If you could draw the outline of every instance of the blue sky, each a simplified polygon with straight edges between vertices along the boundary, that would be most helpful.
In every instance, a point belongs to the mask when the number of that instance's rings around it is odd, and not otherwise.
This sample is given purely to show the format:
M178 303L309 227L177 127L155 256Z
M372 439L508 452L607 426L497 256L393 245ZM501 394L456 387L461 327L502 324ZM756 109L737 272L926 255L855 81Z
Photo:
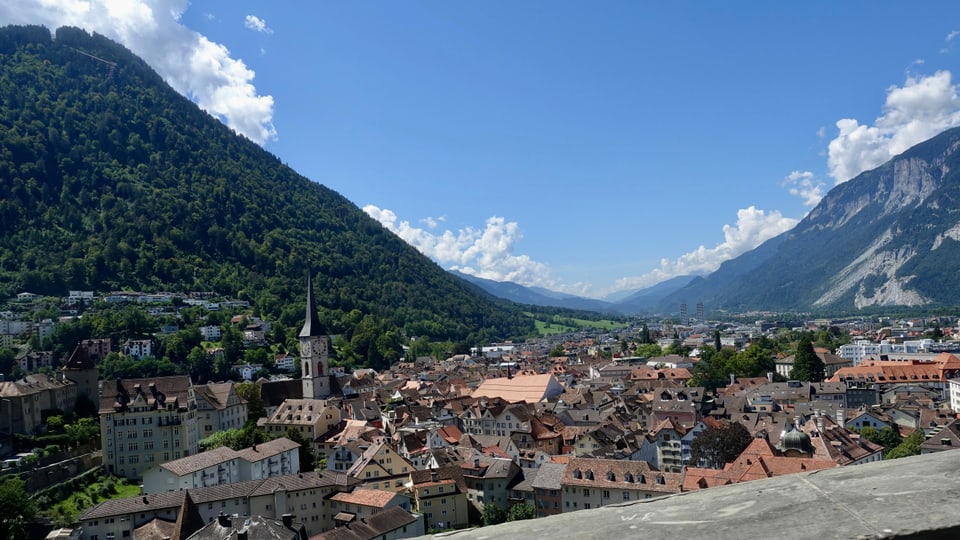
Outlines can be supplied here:
M149 62L175 88L304 175L338 191L444 267L594 297L651 284L674 275L706 272L796 224L831 187L883 162L912 145L960 122L960 101L953 75L960 45L958 9L954 2L932 1L919 6L901 2L450 2L287 2L148 0L26 0L0 6L0 24L71 24L115 38Z

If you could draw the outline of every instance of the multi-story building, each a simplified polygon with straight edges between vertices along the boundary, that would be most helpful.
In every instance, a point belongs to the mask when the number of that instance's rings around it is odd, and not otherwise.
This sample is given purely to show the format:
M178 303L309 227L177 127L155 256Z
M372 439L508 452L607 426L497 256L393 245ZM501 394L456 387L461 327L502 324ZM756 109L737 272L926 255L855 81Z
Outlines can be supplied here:
M682 477L680 473L663 472L651 469L648 463L641 461L629 461L587 458L573 458L568 463L561 482L563 490L563 512L595 508L611 504L648 499L681 491Z
M0 433L8 435L14 433L28 434L38 432L44 425L43 411L50 410L73 411L77 397L77 385L69 380L44 374L26 375L18 380L0 382Z
M152 348L153 344L151 340L148 339L144 340L128 340L124 342L121 348L124 355L132 357L132 358L141 359L148 356L152 356L153 353Z
M143 476L143 493L153 493L213 486L299 473L299 444L286 438L279 438L238 451L227 447L220 447L161 464L146 471Z
M223 515L259 516L272 519L282 518L284 514L293 514L305 525L308 535L312 536L334 528L336 511L331 508L328 499L332 494L353 489L357 481L345 475L325 471L281 476L217 486L164 492L120 499L107 500L82 512L79 517L83 531L80 540L99 540L133 538L135 530L156 520L169 523L176 522L179 530L184 531L188 520L197 528Z
M138 480L147 469L169 461L195 454L198 450L199 430L196 398L189 376L172 376L144 379L102 381L100 395L100 417L102 448L106 470L111 474Z
M272 435L281 436L289 429L293 429L299 432L303 438L311 443L313 452L319 452L325 435L341 424L341 412L339 408L322 399L286 399L269 418L260 421L265 430Z
M469 525L469 511L466 485L462 472L458 466L451 466L437 469L414 471L410 474L415 510L426 517L426 527L434 529L461 528Z
M238 429L244 426L248 416L247 405L237 393L233 382L225 382L194 386L194 392L197 403L197 414L199 425L199 437L206 438L216 432L231 429Z

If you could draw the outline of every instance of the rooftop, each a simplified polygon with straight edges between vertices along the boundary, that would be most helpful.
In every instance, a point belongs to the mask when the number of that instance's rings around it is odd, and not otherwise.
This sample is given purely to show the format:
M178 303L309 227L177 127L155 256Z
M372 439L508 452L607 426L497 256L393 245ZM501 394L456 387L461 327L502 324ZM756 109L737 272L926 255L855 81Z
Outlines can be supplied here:
M646 539L708 538L723 539L777 538L783 540L817 538L899 539L944 539L960 537L960 515L956 511L956 494L960 489L960 452L950 451L907 458L784 476L599 508L433 536L455 540L490 538L551 538L604 539L642 536Z

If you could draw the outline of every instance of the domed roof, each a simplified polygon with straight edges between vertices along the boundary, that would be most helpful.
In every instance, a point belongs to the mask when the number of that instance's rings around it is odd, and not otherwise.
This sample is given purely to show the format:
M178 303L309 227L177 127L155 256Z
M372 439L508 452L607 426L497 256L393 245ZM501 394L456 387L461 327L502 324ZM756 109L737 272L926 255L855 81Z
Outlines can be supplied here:
M808 453L812 451L812 445L810 437L805 433L799 430L794 426L791 430L782 436L780 440L780 451L785 452L792 450L804 453Z

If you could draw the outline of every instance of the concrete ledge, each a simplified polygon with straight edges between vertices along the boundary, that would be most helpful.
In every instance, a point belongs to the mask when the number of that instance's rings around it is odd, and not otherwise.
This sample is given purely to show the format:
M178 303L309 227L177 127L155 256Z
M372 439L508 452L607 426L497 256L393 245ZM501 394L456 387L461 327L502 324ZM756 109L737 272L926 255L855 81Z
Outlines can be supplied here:
M960 449L928 455L780 477L670 496L653 500L619 504L591 510L584 510L548 517L435 535L426 538L457 540L506 538L595 539L612 540L622 538L666 539L703 538L721 539L768 538L786 539L837 538L864 539L895 538L952 539L960 537Z

